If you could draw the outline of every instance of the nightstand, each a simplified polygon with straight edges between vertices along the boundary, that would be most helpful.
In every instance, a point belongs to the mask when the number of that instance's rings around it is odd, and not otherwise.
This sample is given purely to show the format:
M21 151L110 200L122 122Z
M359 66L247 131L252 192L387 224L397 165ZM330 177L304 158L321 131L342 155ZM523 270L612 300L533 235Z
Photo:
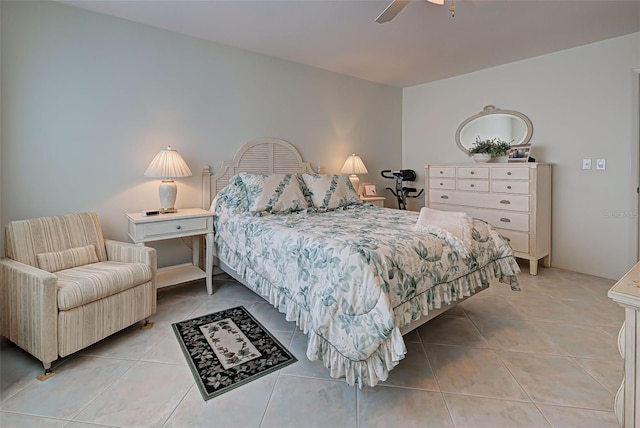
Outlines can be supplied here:
M365 202L368 202L380 207L384 207L385 198L380 196L361 196L360 199Z
M214 213L203 209L194 208L180 209L175 213L143 216L139 213L128 213L128 235L132 242L139 244L144 244L148 242L186 237L193 237L192 256L192 262L158 269L156 277L156 289L185 282L206 278L207 293L212 295L212 263L209 263L210 255L205 253L205 272L198 267L200 255L200 236L204 234L207 243L206 248L212 248L213 240L213 221Z

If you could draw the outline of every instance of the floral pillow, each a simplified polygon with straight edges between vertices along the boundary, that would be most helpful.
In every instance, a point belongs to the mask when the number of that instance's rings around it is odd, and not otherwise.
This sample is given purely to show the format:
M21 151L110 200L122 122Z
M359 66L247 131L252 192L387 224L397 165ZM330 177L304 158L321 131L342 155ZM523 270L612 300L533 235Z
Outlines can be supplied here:
M234 175L229 181L228 185L223 188L216 196L212 202L210 210L214 212L219 212L223 210L230 210L236 213L244 212L248 211L248 208L246 192L242 181L238 175Z
M302 179L307 189L307 193L315 208L321 211L331 210L352 205L361 204L362 202L353 187L349 178L345 175L331 174L333 175L321 174L302 174Z
M297 174L262 174L240 173L239 176L244 185L246 192L249 211L255 213L283 213L300 211L309 208L301 188L299 179Z

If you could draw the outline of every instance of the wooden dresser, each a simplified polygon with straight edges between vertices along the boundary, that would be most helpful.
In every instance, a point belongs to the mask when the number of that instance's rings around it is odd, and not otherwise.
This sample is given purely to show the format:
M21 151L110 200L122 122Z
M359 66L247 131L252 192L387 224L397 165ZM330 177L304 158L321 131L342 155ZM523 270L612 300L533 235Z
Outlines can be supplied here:
M449 211L463 211L473 217L483 219L493 226L510 241L515 256L530 260L530 275L537 275L538 260L542 259L545 267L550 267L551 229L551 165L543 163L466 163L462 164L426 164L425 203L427 207Z
M640 426L640 353L638 353L640 338L640 263L638 263L608 291L608 296L625 309L625 319L618 337L618 348L624 360L624 375L623 380L615 398L614 410L620 424L623 428L632 428Z

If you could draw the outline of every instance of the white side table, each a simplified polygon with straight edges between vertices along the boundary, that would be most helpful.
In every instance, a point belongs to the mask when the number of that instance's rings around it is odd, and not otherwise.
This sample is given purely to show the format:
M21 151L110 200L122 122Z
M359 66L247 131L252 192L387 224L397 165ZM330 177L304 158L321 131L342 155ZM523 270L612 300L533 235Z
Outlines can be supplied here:
M207 243L207 248L211 248L213 241L213 221L214 213L203 209L195 208L180 209L175 213L143 216L139 213L128 213L128 235L132 242L139 244L144 244L148 242L186 237L193 237L193 244L192 249L193 255L192 262L158 269L156 277L156 288L160 288L205 278L208 294L212 294L212 263L209 263L210 255L205 252L205 272L198 267L200 255L200 245L199 236L204 235Z
M359 198L363 201L368 202L380 207L384 207L385 199L384 197L378 196L362 196Z

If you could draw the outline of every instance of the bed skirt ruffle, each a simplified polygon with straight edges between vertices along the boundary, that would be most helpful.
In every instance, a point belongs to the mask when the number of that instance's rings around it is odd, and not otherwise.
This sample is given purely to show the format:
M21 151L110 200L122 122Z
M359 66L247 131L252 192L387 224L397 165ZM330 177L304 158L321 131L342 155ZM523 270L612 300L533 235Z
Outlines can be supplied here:
M387 379L390 371L403 359L407 351L404 341L400 332L400 328L423 316L428 315L429 310L438 309L445 305L449 305L473 294L478 290L487 287L493 278L509 284L513 290L519 290L516 275L520 270L514 258L510 257L493 261L474 272L446 283L436 285L425 292L394 308L394 321L396 326L373 354L363 360L357 361L346 357L336 350L329 341L310 329L311 323L310 314L280 289L240 260L232 250L218 242L218 258L237 273L248 287L265 298L273 306L286 315L286 321L293 321L308 336L306 356L312 361L320 360L330 371L331 378L345 378L349 386L374 386L379 382Z
M452 305L457 301L470 296L483 288L487 288L493 279L497 279L502 282L510 285L512 290L516 291L520 290L517 278L520 269L513 257L508 257L495 260L478 270L445 283L436 285L431 288L394 308L394 317L395 325L401 328L407 326L422 316L427 316L430 310L440 309L444 305Z

